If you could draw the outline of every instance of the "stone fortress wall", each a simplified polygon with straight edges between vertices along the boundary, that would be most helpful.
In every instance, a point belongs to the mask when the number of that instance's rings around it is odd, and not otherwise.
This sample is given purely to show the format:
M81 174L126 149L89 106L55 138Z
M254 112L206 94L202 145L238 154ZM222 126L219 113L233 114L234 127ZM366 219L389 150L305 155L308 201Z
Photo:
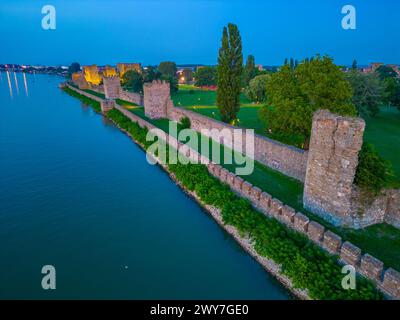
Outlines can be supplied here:
M373 281L381 291L385 293L389 298L396 299L400 299L400 272L390 268L385 268L383 262L367 253L363 253L358 247L347 241L343 242L341 237L329 230L317 222L311 220L303 214L284 204L279 200L274 198L270 195L239 176L229 171L218 164L210 163L209 159L200 154L195 150L188 148L185 155L189 158L204 163L208 163L207 167L209 172L223 183L227 184L234 192L250 201L255 208L262 212L268 217L274 218L283 223L290 228L301 233L314 243L333 255L337 255L340 259L340 263L353 266L358 273ZM150 129L156 129L157 127L121 106L114 104L114 107L130 119L141 126ZM167 142L173 147L178 148L184 145L173 137L167 134ZM68 86L72 89L98 101L107 101L100 98L75 88L76 87ZM400 198L400 192L394 196L396 202L391 206L399 208Z
M169 83L165 82L153 81L153 83L148 83L144 85L145 114L151 118L167 118L174 121L180 122L183 117L188 117L191 122L191 128L199 132L204 129L210 130L218 129L221 133L224 128L226 135L226 139L219 137L214 137L212 134L208 136L221 144L230 139L227 138L232 136L232 131L237 128L186 109L174 107L170 95ZM300 181L304 181L305 177L308 152L281 143L260 135L254 134L254 159L259 162L268 166ZM233 145L233 150L243 153L242 146ZM241 140L245 143L245 138ZM243 149L246 149L244 144Z
M120 91L122 91L121 85L120 84L120 80L119 76L104 76L103 79L103 84L104 92L106 99L118 99L120 95Z
M398 227L400 223L399 190L386 191L371 204L362 202L356 187L353 183L358 162L358 154L362 146L365 122L360 118L336 116L325 109L314 113L310 147L309 152L254 134L254 160L294 178L304 182L304 190L303 201L305 208L338 226L345 226L358 229L377 223L386 222ZM191 128L199 132L204 129L219 129L218 136L207 135L219 143L226 145L234 127L186 109L174 107L169 94L169 83L163 83L156 81L145 85L145 102L147 94L149 101L144 107L146 115L151 118L167 118L174 121L180 122L183 117L188 117L191 122ZM239 146L232 144L234 150L243 153L246 146ZM226 136L222 135L225 130Z
M400 190L386 190L376 199L371 203L363 201L357 188L353 183L358 160L358 153L361 147L365 123L361 118L343 117L334 115L327 111L319 111L314 115L310 147L310 151L304 151L256 134L254 136L254 160L296 179L304 183L304 190L303 201L305 208L336 225L342 225L358 229L384 222L400 228ZM144 105L145 113L150 119L165 118L179 122L186 116L191 120L191 128L199 132L204 129L210 130L218 129L216 137L211 130L206 135L219 143L226 144L235 127L199 114L189 110L173 106L168 82L156 81L144 84L144 96L122 90L118 81L114 79L110 81L104 79L104 91L102 86L95 88L92 84L88 86L96 91L115 92L114 97L140 105ZM246 147L245 143L246 139L242 137L243 145L232 145L234 150L243 153Z
M145 115L150 118L153 119L168 118L168 110L174 107L170 96L170 86L169 82L157 80L152 81L154 82L149 83L145 83L143 87L144 95L144 105Z

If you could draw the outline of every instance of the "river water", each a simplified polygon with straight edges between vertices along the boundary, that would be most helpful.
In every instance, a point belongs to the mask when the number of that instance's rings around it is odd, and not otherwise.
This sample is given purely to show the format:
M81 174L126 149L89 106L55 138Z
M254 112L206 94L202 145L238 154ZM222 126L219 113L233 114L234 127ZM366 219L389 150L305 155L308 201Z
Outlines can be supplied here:
M148 165L143 151L113 125L74 98L58 89L59 77L44 75L27 75L2 72L0 80L0 298L61 299L252 299L289 299L290 295L273 277L268 274L249 256L190 198L183 193L159 167ZM41 271L44 265L53 265L56 271L56 290L43 290L41 284L43 275Z

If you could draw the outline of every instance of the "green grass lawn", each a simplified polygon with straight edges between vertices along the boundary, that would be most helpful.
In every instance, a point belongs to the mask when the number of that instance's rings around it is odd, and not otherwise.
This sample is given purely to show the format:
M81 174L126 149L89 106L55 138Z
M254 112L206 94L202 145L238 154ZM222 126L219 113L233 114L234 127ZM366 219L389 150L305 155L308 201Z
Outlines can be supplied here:
M208 90L202 90L198 88L191 86L185 85L183 86L181 85L178 92L172 94L172 99L175 106L185 107L194 106L216 106L216 91ZM242 105L251 104L253 103L242 93L240 97L240 101Z
M382 157L390 161L391 161L393 169L395 175L394 180L395 187L400 188L400 111L396 108L382 108L380 113L374 118L367 119L366 124L366 128L364 136L365 141L367 141L373 144Z
M390 266L400 271L400 231L392 226L385 224L376 225L360 230L355 230L335 227L319 217L304 209L302 202L303 188L302 183L283 174L259 163L255 161L255 166L253 174L243 177L248 181L254 185L259 187L284 203L303 213L328 228L340 235L344 240L348 240L361 248L364 252L368 252L384 262L386 267ZM165 119L152 120L145 116L143 108L138 107L129 110L163 130L168 132L169 124L169 120ZM236 165L232 164L223 166L233 173ZM198 133L198 139L202 136Z

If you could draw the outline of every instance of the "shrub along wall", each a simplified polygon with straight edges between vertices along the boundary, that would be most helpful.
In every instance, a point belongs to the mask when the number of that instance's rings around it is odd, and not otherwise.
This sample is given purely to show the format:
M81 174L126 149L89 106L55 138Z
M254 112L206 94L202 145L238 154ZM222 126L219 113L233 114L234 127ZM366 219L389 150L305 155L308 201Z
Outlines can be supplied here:
M252 187L249 183L216 165L212 164L208 166L199 164L177 164L171 165L167 164L168 170L174 174L178 181L187 189L195 192L202 202L220 209L224 223L233 226L244 235L248 235L254 243L254 247L258 254L273 260L281 265L282 272L290 278L296 287L308 290L310 297L317 299L380 299L384 297L376 289L373 283L359 275L356 290L344 290L341 285L343 276L338 256L341 247L340 256L344 262L358 260L357 253L353 258L354 252L351 245L342 245L339 237L328 231L324 233L323 227L301 215L295 213L293 209L282 205L278 200L273 199L259 189ZM146 149L154 142L146 142L147 127L144 123L138 124L118 110L114 109L107 113L107 117L116 123L119 127L127 132L140 144ZM372 257L365 255L361 260L361 269L365 275L376 279L382 272L383 267ZM397 273L393 270L388 270L385 274L387 293L396 290ZM239 194L246 193L248 198L259 204L252 206L251 202L237 195L235 188L240 188ZM258 211L263 205L268 207L269 216ZM322 245L326 250L318 246Z

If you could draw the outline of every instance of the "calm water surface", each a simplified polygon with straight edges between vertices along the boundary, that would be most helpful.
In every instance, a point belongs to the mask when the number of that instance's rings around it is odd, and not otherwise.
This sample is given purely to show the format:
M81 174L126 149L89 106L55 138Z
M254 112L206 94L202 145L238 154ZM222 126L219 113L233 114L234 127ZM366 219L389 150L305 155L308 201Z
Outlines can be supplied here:
M126 136L102 117L75 99L60 91L57 86L61 78L43 75L24 75L10 73L10 82L3 71L0 81L0 298L55 298L173 299L290 299L286 290L243 251L218 225L175 185L161 169L146 162L144 153ZM57 290L46 291L41 288L41 267L48 264L55 266L57 273Z

